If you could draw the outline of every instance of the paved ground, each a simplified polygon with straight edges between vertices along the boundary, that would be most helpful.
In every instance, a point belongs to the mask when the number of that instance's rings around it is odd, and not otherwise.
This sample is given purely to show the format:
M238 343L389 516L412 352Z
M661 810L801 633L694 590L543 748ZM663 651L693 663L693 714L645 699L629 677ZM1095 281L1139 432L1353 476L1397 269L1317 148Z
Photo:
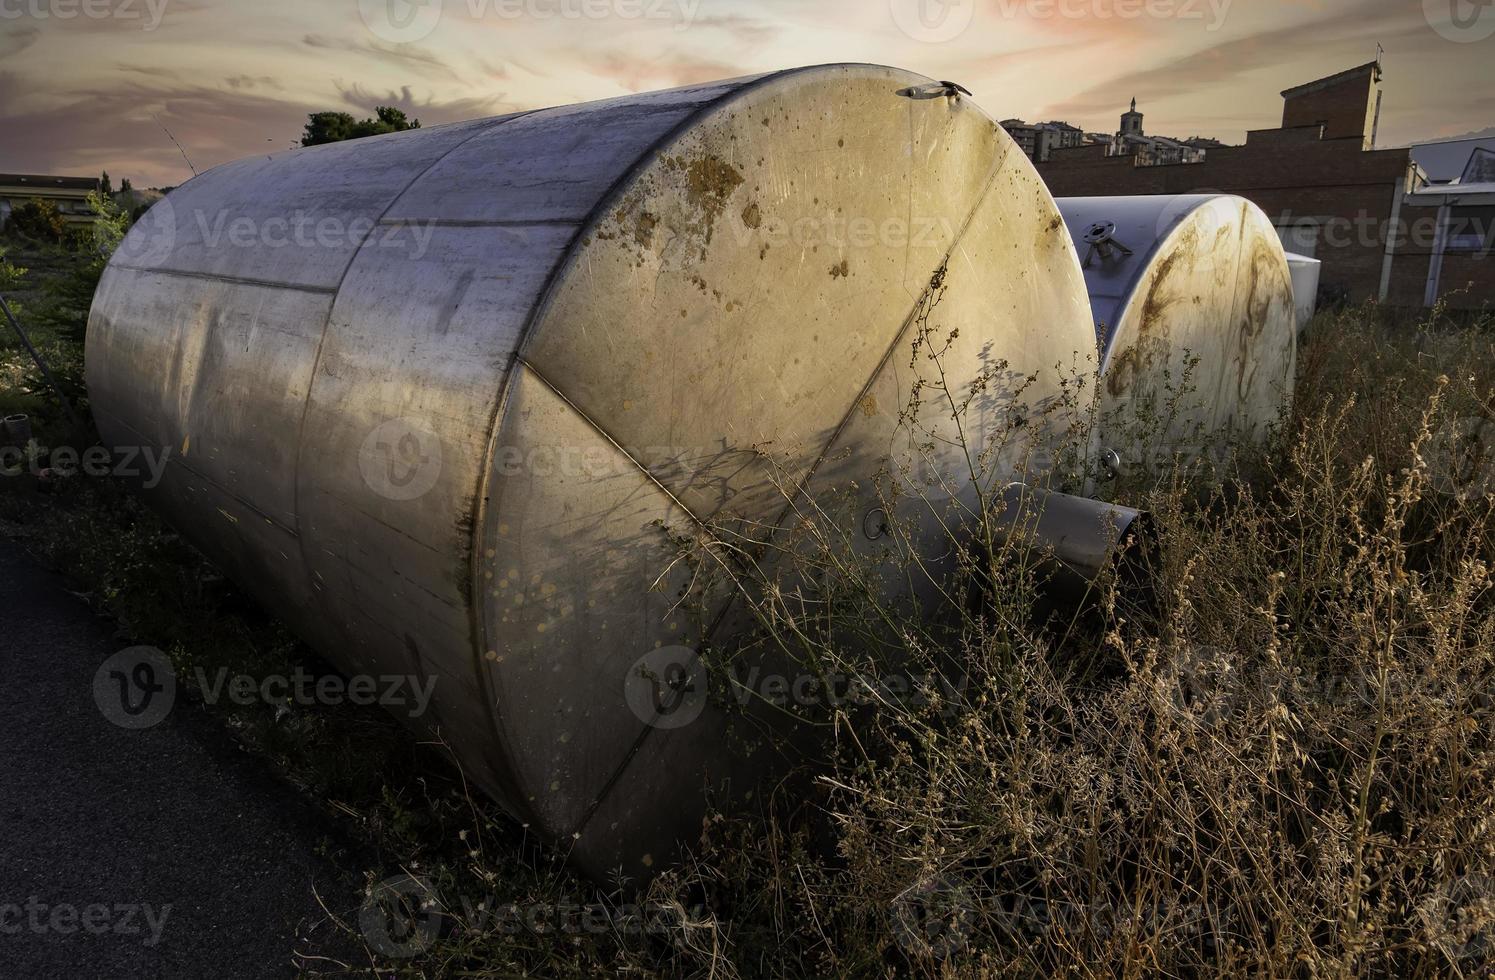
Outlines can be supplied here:
M359 964L354 945L328 924L317 898L344 916L359 903L359 887L316 853L317 843L337 833L317 813L234 744L226 731L199 709L180 704L155 727L131 731L108 720L94 699L95 674L118 648L107 627L53 575L30 563L17 543L0 538L0 853L0 978L263 977L291 975L294 948Z

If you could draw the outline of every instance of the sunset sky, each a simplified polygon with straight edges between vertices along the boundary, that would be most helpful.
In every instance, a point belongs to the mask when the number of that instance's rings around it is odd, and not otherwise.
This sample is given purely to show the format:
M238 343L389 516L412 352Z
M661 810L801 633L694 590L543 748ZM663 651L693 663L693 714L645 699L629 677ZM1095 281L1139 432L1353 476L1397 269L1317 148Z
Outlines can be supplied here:
M376 104L395 104L430 124L817 63L859 60L900 66L964 84L993 116L1061 120L1109 133L1134 95L1152 133L1241 141L1245 130L1279 123L1281 89L1372 60L1382 43L1386 73L1381 146L1456 136L1495 128L1495 4L1488 0L449 0L68 0L0 0L0 171L127 176L138 186L180 184L191 172L163 130L169 128L198 170L253 153L284 151L296 142L308 112L334 108L368 116Z

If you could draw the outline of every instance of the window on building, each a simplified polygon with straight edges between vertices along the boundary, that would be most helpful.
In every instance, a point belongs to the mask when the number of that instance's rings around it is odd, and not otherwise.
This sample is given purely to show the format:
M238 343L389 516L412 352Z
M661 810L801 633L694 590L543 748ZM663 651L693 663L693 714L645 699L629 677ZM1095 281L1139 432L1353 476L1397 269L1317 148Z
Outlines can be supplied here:
M1474 253L1489 252L1495 244L1495 206L1477 207L1456 207L1451 209L1448 224L1445 251L1453 253Z

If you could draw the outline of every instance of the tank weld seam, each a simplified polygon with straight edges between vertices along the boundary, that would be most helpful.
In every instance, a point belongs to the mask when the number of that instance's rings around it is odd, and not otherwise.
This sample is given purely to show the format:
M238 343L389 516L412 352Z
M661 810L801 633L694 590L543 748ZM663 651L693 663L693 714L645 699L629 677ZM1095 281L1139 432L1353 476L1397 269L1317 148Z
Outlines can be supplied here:
M503 383L490 424L488 446L475 490L473 569L475 573L481 546L475 539L487 522L494 453L515 382L512 366L525 366L606 438L612 439L523 357L532 342L536 326L550 306L565 273L576 265L579 244L585 235L668 146L679 140L697 123L719 107L778 79L816 70L812 68L798 68L751 77L702 102L690 105L681 118L651 143L601 194L577 227L568 244L549 271L547 278L527 313L512 355L511 369ZM572 833L579 836L638 753L652 728L647 726L587 807ZM491 724L500 737L504 733L494 680L479 662L479 684L491 695L483 700ZM480 596L473 595L472 618L474 650L486 649L487 629ZM523 793L513 794L518 806L533 811L523 800ZM713 627L720 623L732 605L728 602ZM658 486L658 481L645 471L647 477ZM688 508L680 507L695 520Z
M691 521L704 530L708 526L651 472L645 464L625 448L602 426L574 402L542 372L522 355L515 354L516 363L532 374L565 403L567 407L639 470L653 485L667 496Z
M918 294L908 316L898 330L889 347L822 450L812 468L790 497L788 503L772 526L776 528L780 527L794 505L794 501L799 497L853 416L856 408L894 353L901 338L906 334L916 315L919 302L927 291L927 287ZM732 98L751 91L771 80L803 73L808 73L827 66L813 66L765 75L699 108L673 130L654 144L650 151L643 159L652 160L663 146L679 132L683 132L700 117L704 116L719 102L729 102ZM573 836L580 835L615 786L640 752L644 743L657 729L646 725L617 769L602 787L573 831ZM983 190L953 240L951 247L942 260L942 265L948 262L995 184L1006 158L1005 155L993 163L992 171ZM525 363L522 353L529 341L530 327L548 305L557 280L553 278L533 310L515 357L521 363ZM744 588L734 574L733 581L737 588L733 596L726 601L705 634L712 636L726 619ZM642 164L636 164L615 186L611 193L599 201L593 215L589 215L587 224L590 225L596 213L601 212L607 206L634 175L634 169L642 170ZM568 261L575 244L557 266L552 275L558 277L562 268L568 266ZM708 549L720 564L720 559L712 549ZM564 394L552 386L560 397L565 398Z
M416 218L380 218L377 223L381 227L467 228L544 227L557 227L578 226L586 217L585 216L573 218L526 218L490 219Z
M281 523L266 513L259 507L183 461L178 457L174 458L169 447L158 446L159 440L150 439L142 432L128 422L113 413L96 409L96 414L105 415L121 427L133 433L140 447L150 446L162 449L162 458L166 466L176 465L240 504L275 527L295 538L300 538L296 529Z
M335 295L338 287L318 286L255 278L234 276L197 271L159 268L149 268L120 264L114 268L138 273L166 275L243 285L287 290L326 295Z
M196 477L249 510L269 524L286 533L299 541L300 536L297 530L277 520L236 492L226 487L197 469L177 459L169 459L166 464L177 466Z
M435 168L468 143L501 128L509 123L541 111L537 109L494 118L490 125L477 126L473 132L460 139L412 176L389 200L344 266L336 286L318 337L305 396L296 431L296 466L292 474L293 500L295 519L299 525L301 510L300 456L304 446L304 434L326 342L331 327L337 299L359 257L373 232L410 190ZM489 762L500 789L509 791L516 806L523 807L518 790L518 779L501 765L493 765L490 757ZM303 571L310 579L314 574L308 559L306 539L297 536ZM482 676L481 655L474 650L475 670ZM470 557L468 562L475 563L475 557ZM469 616L469 632L473 626ZM486 706L491 698L483 698ZM494 721L489 711L490 724ZM468 542L475 549L475 542Z
M521 355L516 355L516 364L524 368L544 384L582 421L605 440L638 470L650 483L670 500L704 535L709 542L717 541L708 522L700 517L674 492L649 469L646 464L627 449L606 429L575 403L537 368ZM734 584L741 588L742 584L737 578L731 563L725 560L712 549L708 549L716 560L728 574L733 576Z
M448 157L471 141L511 122L542 110L533 110L495 118L492 125L480 127L439 155L412 177L392 197L374 222L375 227L384 223L389 213L410 190L425 176ZM310 407L328 332L331 326L331 317L336 305L335 301L329 308L318 338L317 348L313 357L309 381L297 430L298 462L306 420ZM368 239L367 235L362 238L340 274L338 284L330 290L335 297L340 292ZM297 518L299 521L299 473L294 483L297 502Z
M779 529L793 510L798 499L803 496L863 402L915 322L923 301L930 288L927 283L915 299L914 303L883 355L855 397L819 454L789 498L787 503L772 526ZM937 269L946 268L961 246L977 215L995 186L1007 157L1005 153L995 161L986 183L952 240Z
M565 393L532 364L516 354L516 365L524 368L542 383L589 427L604 439L626 459L657 489L685 514L701 531L707 544L706 551L731 578L736 591L733 598L726 600L707 631L707 635L713 633L727 615L735 602L735 595L741 593L745 587L731 563L710 546L716 539L707 523L700 518L641 461L626 449L601 425L567 397ZM590 804L572 832L577 835L584 829L613 786L634 758L654 728L646 725L625 755L617 770L604 785Z

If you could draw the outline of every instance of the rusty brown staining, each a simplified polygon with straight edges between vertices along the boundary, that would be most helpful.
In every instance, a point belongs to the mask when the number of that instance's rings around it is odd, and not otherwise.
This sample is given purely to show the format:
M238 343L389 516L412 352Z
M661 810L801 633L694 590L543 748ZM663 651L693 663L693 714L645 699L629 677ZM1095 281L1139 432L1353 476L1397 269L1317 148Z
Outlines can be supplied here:
M1166 321L1164 315L1174 299L1168 295L1168 280L1184 253L1184 248L1178 248L1171 251L1159 264L1142 306L1139 334L1145 336L1162 328L1166 334Z
M1105 382L1109 394L1114 397L1129 395L1134 401L1164 387L1163 372L1178 353L1170 342L1157 336L1139 336L1137 340L1116 355L1107 371Z
M697 234L702 245L702 257L706 256L704 247L712 241L716 219L722 214L730 197L744 182L743 176L729 164L714 154L706 154L689 160L679 156L665 158L663 164L667 172L684 173L686 201L699 213L699 221L694 228L688 230Z
M875 416L877 412L877 402L874 396L869 393L862 398L859 403L859 407L863 415L869 418Z
M1280 271L1281 260L1262 240L1256 240L1246 269L1249 278L1246 322L1241 326L1253 336L1263 329L1267 321L1274 295L1280 293L1282 286Z
M660 220L648 211L644 211L639 214L635 225L634 238L635 243L643 247L648 247L652 244L654 231Z
M849 277L850 273L848 260L844 259L838 264L830 267L830 276L834 279Z
M1137 362L1139 358L1138 348L1134 346L1126 349L1116 356L1107 370L1106 382L1107 388L1111 395L1119 397L1129 388L1138 371Z
M744 181L742 175L728 163L714 155L706 155L690 162L687 169L688 198L692 204L700 208L713 218L720 214L727 200Z
M1238 345L1235 354L1238 395L1242 401L1247 401L1256 386L1256 377L1269 350L1257 339L1268 340L1264 335L1270 326L1275 332L1287 329L1290 337L1291 327L1283 328L1282 321L1292 307L1290 280L1279 252L1275 251L1263 236L1253 242L1252 253L1246 267L1248 282L1245 305L1240 314Z
M742 219L746 227L756 230L762 226L762 216L760 206L755 202L750 204L742 211Z

